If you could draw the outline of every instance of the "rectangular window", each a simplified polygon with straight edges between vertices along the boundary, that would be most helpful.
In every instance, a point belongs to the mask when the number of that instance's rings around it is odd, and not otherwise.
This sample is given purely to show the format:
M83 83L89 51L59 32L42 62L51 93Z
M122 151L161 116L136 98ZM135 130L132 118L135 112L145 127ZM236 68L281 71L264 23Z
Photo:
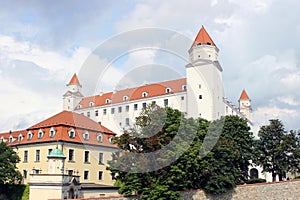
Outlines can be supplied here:
M88 180L89 176L89 171L84 171L84 180Z
M103 115L106 115L107 113L107 109L103 109Z
M102 180L103 178L103 171L99 171L98 174L98 180Z
M164 99L164 106L168 106L168 99Z
M125 118L125 122L126 126L129 126L129 118Z
M126 105L126 112L129 112L129 105Z
M28 162L28 151L26 149L24 152L24 158L23 162Z
M115 108L111 108L111 114L114 114L115 112Z
M74 161L74 149L69 149L68 157L69 159L68 160L70 161Z
M134 104L134 110L137 110L138 108L138 104Z
M23 178L26 179L27 179L27 170L23 170Z
M39 162L40 160L40 150L36 150L36 160L34 161Z
M85 151L84 154L84 162L87 163L89 162L89 151Z
M122 106L118 107L118 112L121 113L122 111L122 107L120 107Z
M199 99L202 99L202 95L199 95Z
M74 175L73 174L73 170L67 170L67 174L70 176Z
M181 100L184 100L184 96L181 96Z
M146 108L147 104L145 103L143 103L142 106L144 109Z
M95 111L95 115L97 118L98 114L98 110Z
M99 153L99 164L104 164L103 159L103 153Z
M90 117L90 112L87 112L87 117Z
M49 156L52 151L52 149L48 149L48 154Z

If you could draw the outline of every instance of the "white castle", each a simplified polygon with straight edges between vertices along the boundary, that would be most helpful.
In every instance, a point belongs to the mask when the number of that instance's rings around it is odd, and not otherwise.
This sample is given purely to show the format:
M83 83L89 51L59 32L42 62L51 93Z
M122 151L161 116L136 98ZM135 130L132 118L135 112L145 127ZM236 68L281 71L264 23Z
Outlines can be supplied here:
M251 101L244 89L239 100L239 107L235 107L224 95L222 76L222 68L218 61L218 54L219 50L203 26L202 26L189 51L189 59L190 63L185 66L186 70L186 78L144 85L133 88L119 90L106 93L101 92L97 95L84 97L81 92L82 87L76 74L74 74L67 86L67 91L63 96L63 109L83 114L100 123L116 133L121 134L123 130L127 129L133 124L135 119L147 104L154 103L161 107L168 106L181 111L188 117L196 118L201 117L210 120L214 120L226 115L237 115L248 120L251 126Z

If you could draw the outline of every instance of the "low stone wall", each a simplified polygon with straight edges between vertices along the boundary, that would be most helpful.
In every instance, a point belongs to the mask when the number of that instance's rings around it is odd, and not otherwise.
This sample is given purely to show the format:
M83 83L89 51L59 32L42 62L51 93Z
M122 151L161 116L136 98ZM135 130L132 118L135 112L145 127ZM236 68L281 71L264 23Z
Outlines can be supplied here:
M291 181L286 181L270 183L265 183L249 184L237 186L235 190L222 195L206 195L203 190L200 189L187 191L181 191L182 198L185 200L248 200L246 199L255 200L300 200L300 194L299 190L300 186L300 180L293 180ZM96 198L80 199L81 200L138 200L139 198L138 196L126 197L120 196L115 197L100 197Z
M293 181L289 181L269 183L264 183L252 184L242 185L238 186L235 190L223 195L206 195L200 188L199 190L183 191L181 192L183 200L242 200L248 199L255 200L260 200L265 199L272 200L285 199L296 200L300 199L300 194L299 190L300 186L300 180L295 180Z

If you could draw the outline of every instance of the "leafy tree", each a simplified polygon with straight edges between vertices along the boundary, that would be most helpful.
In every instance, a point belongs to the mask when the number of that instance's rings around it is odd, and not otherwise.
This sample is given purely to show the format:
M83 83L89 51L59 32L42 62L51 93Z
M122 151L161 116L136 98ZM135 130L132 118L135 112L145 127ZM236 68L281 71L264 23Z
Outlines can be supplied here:
M259 139L256 143L257 153L257 164L263 165L263 171L271 173L273 181L276 181L277 174L278 175L280 182L284 175L289 171L293 172L297 172L299 168L300 155L299 148L299 139L298 134L294 131L287 132L284 127L281 121L277 119L271 119L269 125L262 126L259 131L258 135Z
M204 188L206 192L217 194L224 193L231 189L235 188L236 184L244 183L248 176L248 171L249 161L252 157L253 136L245 120L234 116L228 116L211 123L204 119L187 119L177 110L169 108L161 108L154 105L147 107L137 119L137 127L128 131L116 139L117 144L124 150L122 153L115 153L108 169L117 174L116 178L120 188L119 192L125 195L138 194L144 199L180 199L178 191L200 188ZM135 166L159 165L169 158L178 156L178 152L181 155L173 162L156 170L142 173L134 173ZM144 153L152 152L157 157L162 156L157 163L154 159L145 159ZM127 152L141 153L139 159L131 157L125 157ZM168 149L161 156L159 150L172 143L172 147ZM205 148L210 146L211 141L212 148ZM127 170L119 170L120 167Z
M16 167L16 163L20 160L18 156L14 150L10 147L5 144L7 143L1 142L0 145L0 184L11 183L9 184L16 183L21 183L22 177L19 171L17 171Z

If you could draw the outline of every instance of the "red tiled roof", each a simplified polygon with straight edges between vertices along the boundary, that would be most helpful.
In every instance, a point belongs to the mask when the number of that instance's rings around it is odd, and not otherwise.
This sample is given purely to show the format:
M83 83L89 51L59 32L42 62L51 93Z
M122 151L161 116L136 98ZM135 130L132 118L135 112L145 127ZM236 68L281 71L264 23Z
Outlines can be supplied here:
M203 26L202 27L196 37L194 41L192 46L199 44L199 43L204 44L208 44L208 43L214 46L216 46L215 44Z
M243 90L239 99L250 99L245 90Z
M183 79L180 79L168 81L152 84L145 85L134 88L132 88L116 91L115 93L111 92L105 93L102 95L97 95L84 98L83 98L81 102L80 101L81 108L86 108L90 106L90 102L95 102L94 106L99 106L106 105L106 99L110 99L111 103L115 103L124 102L124 96L128 97L127 101L140 99L159 96L167 94L165 89L170 88L171 90L170 94L171 93L183 92L183 90L182 86L187 84L186 83L186 78L181 78ZM147 92L147 97L143 97L142 94L143 92Z
M80 114L68 111L63 111L43 121L28 128L27 130L43 128L61 125L69 126L79 128L103 132L107 133L114 134L114 133L105 127L85 116Z
M115 135L112 131L85 116L75 113L68 111L63 111L31 127L26 130L23 130L5 133L0 134L0 140L3 136L8 142L11 135L16 140L11 143L7 144L11 146L26 144L48 142L63 141L79 143L84 144L96 145L110 147L117 147L117 144L110 144L109 138ZM75 132L75 137L70 139L69 132L72 128ZM86 130L89 134L89 139L85 141L83 136ZM55 131L55 135L52 137L50 137L50 131L52 127ZM42 138L38 138L38 133L40 130L44 132ZM97 138L100 133L102 136L102 142L99 142ZM28 139L28 133L29 131L33 134L31 139ZM22 141L18 141L18 138L21 133L23 137Z
M74 74L70 81L68 85L73 85L71 84L76 85L80 85L79 79L78 78L76 74Z

